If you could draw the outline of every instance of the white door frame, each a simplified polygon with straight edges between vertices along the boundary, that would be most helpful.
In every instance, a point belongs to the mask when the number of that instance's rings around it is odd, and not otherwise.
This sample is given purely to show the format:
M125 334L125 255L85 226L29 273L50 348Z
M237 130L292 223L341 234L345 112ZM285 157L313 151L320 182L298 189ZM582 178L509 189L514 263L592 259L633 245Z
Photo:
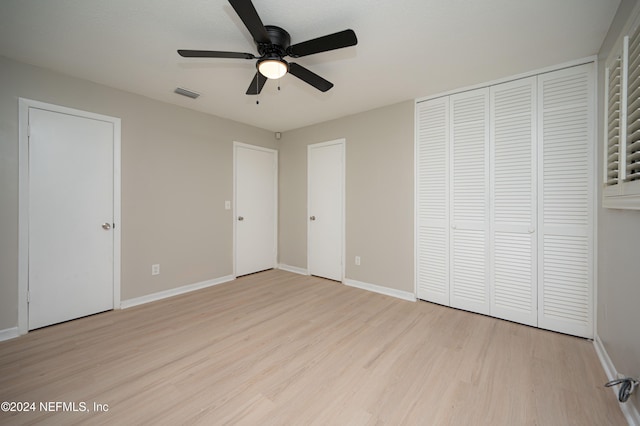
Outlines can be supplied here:
M120 165L121 151L121 119L51 104L19 97L19 194L18 205L19 209L18 242L18 333L22 335L28 333L28 299L29 243L29 114L29 108L36 108L44 110L107 122L113 124L113 147L114 222L115 226L113 230L114 241L113 272L113 303L114 309L120 309L121 231L121 169Z
M310 155L311 149L331 145L340 145L342 153L342 167L341 171L342 197L341 204L342 202L341 221L341 252L340 256L341 262L341 273L342 275L341 282L344 283L346 272L346 264L345 260L346 246L346 228L345 224L346 220L346 139L342 138L335 140L319 143L311 144L307 146L307 214L306 218L307 228L307 273L311 276L310 263L310 227L309 218L311 214L310 197L310 180L308 175L310 167Z
M278 243L278 151L274 149L234 141L233 146L233 220L233 276L237 277L236 269L237 225L237 218L238 214L237 209L237 183L236 179L237 167L236 163L237 159L237 149L239 147L273 153L275 158L274 188L274 222L273 227L275 235L275 243L273 261L273 267L277 267Z

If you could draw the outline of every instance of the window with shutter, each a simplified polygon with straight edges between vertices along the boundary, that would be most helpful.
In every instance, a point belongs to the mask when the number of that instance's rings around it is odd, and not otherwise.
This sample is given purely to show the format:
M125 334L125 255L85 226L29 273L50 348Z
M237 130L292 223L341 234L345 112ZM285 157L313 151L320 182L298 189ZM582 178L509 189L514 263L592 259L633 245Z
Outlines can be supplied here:
M606 68L607 86L607 98L606 113L608 130L607 135L606 170L605 185L610 186L617 185L619 181L620 134L621 76L621 70L622 64L621 57L617 56L613 63Z
M635 181L640 179L640 32L637 27L635 32L628 40L628 57L627 78L627 118L626 122L627 132L627 137L625 163L625 182Z
M631 31L621 39L607 61L605 67L605 114L604 173L603 207L611 208L640 209L640 27L636 21Z

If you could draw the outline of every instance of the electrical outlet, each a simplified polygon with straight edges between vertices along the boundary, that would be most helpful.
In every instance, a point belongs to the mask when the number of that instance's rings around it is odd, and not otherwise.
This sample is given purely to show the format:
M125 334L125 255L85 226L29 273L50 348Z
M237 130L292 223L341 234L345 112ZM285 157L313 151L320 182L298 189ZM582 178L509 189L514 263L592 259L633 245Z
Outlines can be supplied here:
M360 256L355 256L355 265L360 266L361 262L361 260Z
M153 264L151 268L151 274L154 275L159 275L160 273L160 265L158 264Z

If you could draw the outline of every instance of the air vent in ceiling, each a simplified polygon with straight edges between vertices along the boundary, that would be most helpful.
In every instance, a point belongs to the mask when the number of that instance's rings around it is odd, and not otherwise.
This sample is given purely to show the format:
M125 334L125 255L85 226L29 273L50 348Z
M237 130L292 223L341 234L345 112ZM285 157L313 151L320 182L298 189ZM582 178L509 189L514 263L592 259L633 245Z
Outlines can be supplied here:
M175 93L194 99L198 98L200 95L199 93L183 88L179 87L174 90Z

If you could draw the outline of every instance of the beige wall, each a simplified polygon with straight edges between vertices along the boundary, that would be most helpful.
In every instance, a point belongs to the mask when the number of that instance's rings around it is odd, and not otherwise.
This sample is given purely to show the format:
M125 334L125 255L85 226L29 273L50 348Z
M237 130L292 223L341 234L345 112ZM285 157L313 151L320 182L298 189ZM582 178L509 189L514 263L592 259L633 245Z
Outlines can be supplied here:
M16 62L0 57L0 331L17 326L18 271L18 98L21 97L122 118L122 253L121 294L124 300L232 274L232 215L230 210L224 210L224 200L232 200L232 148L234 140L274 148L276 142L271 132L153 100ZM150 270L152 263L161 264L161 275L151 277Z
M640 211L605 209L601 208L601 188L599 184L598 203L598 271L597 314L597 333L601 340L617 371L622 374L640 378L640 275L636 266L638 262L638 241L640 241ZM599 53L598 88L598 116L599 123L598 165L602 165L604 137L602 131L604 125L603 114L604 63L628 18L638 2L634 0L623 0L614 19L613 23ZM629 401L640 411L640 392L636 392ZM599 182L602 182L602 167L598 167Z
M279 263L306 269L307 189L306 185L307 145L346 138L346 278L413 293L414 285L413 207L414 203L414 102L409 101L284 133L280 142ZM361 256L361 266L354 266L354 256Z

